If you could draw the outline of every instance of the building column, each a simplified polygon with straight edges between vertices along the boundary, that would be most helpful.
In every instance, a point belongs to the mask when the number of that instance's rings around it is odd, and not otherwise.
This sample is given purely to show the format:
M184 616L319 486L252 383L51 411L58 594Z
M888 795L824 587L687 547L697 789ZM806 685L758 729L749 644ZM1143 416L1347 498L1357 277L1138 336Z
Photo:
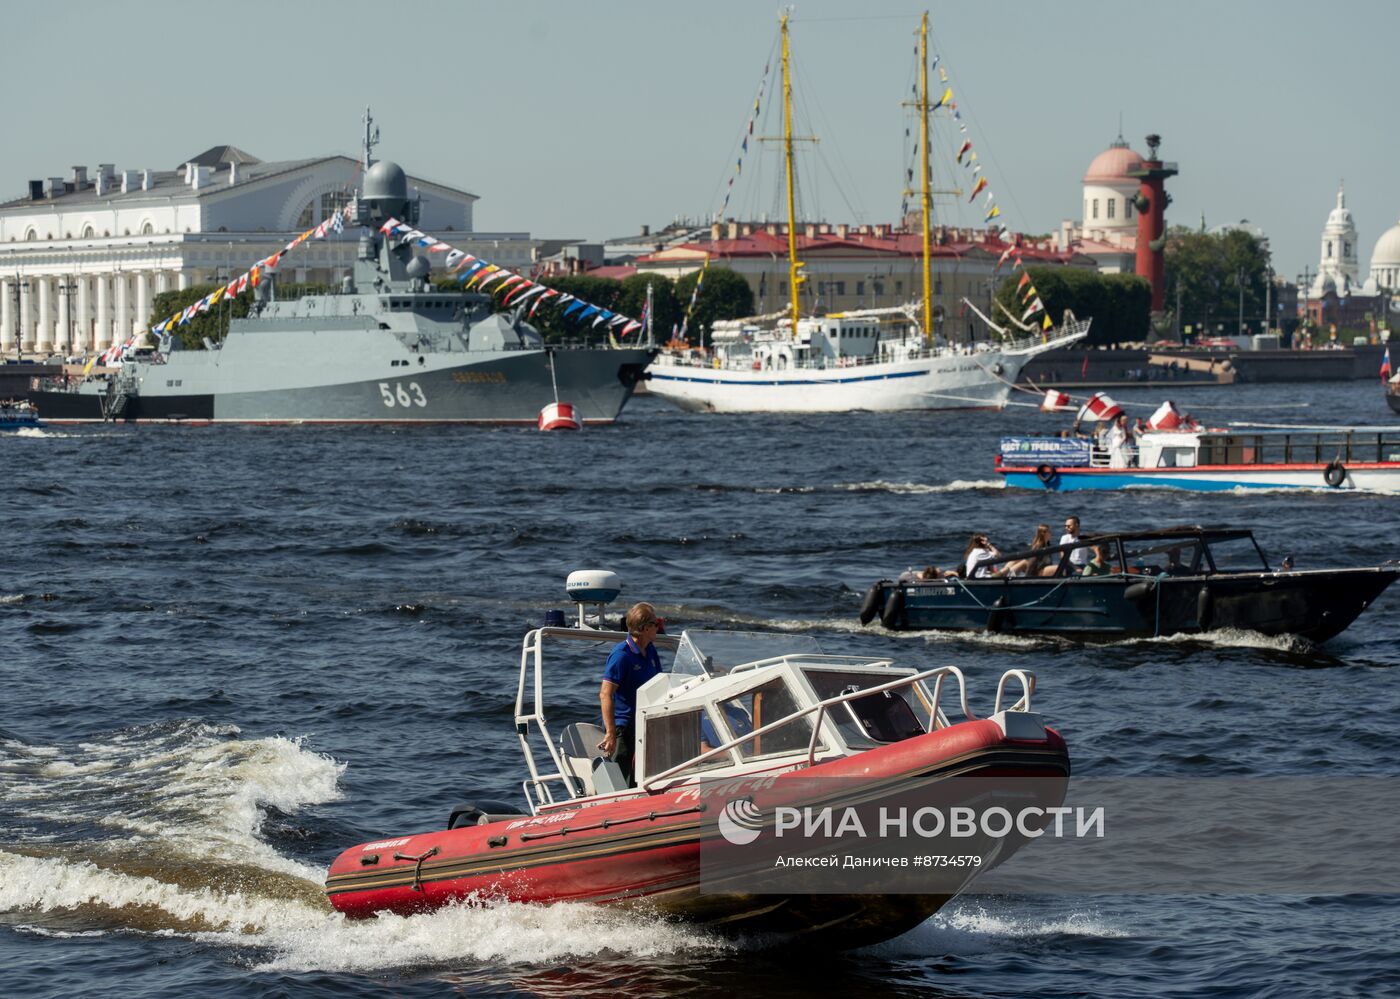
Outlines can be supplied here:
M69 275L64 274L55 278L55 290L58 298L53 339L55 352L65 357L73 354L71 341L74 283Z
M19 339L22 351L26 353L33 353L35 348L34 329L34 283L32 278L20 277L20 284L21 295L20 302L20 314Z
M132 335L132 321L130 315L129 286L128 277L125 273L119 272L113 275L114 291L113 344L123 344Z
M72 350L76 353L84 354L88 352L92 344L90 279L85 273L73 276L76 283L76 311L74 319Z
M177 272L177 288L182 291L188 289L191 285L191 279L189 274L186 270L182 269Z
M93 342L94 351L105 351L111 344L112 320L110 290L110 276L106 274L97 274L94 279L96 283L96 318Z
M51 277L36 277L30 279L31 286L37 283L38 318L35 340L35 351L45 356L54 350L54 311L52 305L53 286Z
M12 279L0 279L0 355L8 356L16 354L17 334L17 325L14 305L15 283Z
M149 326L152 305L150 276L148 272L142 271L135 274L135 310L134 323L138 323L144 328Z
M156 277L155 291L156 295L165 293L170 290L170 286L171 272L164 270L155 271Z

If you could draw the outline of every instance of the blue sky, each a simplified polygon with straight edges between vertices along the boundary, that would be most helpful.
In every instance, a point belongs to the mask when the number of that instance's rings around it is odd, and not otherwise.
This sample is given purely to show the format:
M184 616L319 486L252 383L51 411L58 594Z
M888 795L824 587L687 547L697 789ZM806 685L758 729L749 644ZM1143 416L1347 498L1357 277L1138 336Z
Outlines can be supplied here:
M0 154L0 196L18 197L28 179L65 174L71 164L169 168L213 144L231 143L267 160L357 151L360 113L371 103L385 140L377 152L415 173L477 193L477 229L599 239L716 211L776 32L776 6L733 0L670 2L365 3L358 0L205 4L151 0L126 5L70 0L10 17L6 32L9 138ZM1270 233L1278 271L1290 276L1317 265L1319 233L1342 177L1357 224L1363 269L1377 236L1400 218L1396 129L1390 124L1400 3L1355 0L1322 5L1285 0L1002 2L959 0L931 7L934 41L1010 226L1041 233L1080 213L1080 182L1087 164L1119 131L1142 153L1147 132L1163 135L1162 156L1179 163L1168 221L1194 225L1250 220ZM909 118L900 106L912 81L914 33L924 3L811 0L795 5L792 34L802 108L821 141L803 169L804 205L829 221L893 222L898 216ZM730 207L750 214L777 206L776 160L751 150ZM940 203L952 222L980 222L949 197ZM935 173L952 171L946 148Z

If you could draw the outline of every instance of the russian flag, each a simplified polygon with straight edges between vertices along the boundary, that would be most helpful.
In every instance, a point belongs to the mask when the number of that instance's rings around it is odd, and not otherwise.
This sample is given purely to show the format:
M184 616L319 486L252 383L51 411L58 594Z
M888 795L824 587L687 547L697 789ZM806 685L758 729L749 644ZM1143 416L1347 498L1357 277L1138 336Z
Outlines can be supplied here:
M1387 346L1384 353L1382 363L1380 369L1380 377L1383 382L1391 378L1392 370L1388 346Z

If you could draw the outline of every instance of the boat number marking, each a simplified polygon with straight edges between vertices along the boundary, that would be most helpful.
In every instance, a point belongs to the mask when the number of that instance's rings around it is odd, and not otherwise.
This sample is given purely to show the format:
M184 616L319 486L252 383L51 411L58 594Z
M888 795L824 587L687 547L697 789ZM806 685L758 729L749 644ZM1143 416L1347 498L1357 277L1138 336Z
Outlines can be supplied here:
M402 382L395 382L391 391L390 383L380 381L378 385L384 404L387 408L392 408L396 405L403 407L417 406L426 408L427 400L421 388L417 382L409 382L406 390Z

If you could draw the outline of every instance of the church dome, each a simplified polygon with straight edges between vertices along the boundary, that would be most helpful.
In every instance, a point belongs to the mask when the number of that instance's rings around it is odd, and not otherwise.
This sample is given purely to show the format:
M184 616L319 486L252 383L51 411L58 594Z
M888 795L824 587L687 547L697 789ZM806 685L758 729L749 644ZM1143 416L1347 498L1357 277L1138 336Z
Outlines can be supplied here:
M1373 268L1378 265L1388 267L1400 267L1400 222L1385 231L1376 242L1371 258L1371 264Z
M1120 182L1137 180L1128 176L1128 171L1140 167L1144 161L1142 157L1131 149L1120 137L1109 148L1098 155L1091 163L1083 179L1085 183Z

